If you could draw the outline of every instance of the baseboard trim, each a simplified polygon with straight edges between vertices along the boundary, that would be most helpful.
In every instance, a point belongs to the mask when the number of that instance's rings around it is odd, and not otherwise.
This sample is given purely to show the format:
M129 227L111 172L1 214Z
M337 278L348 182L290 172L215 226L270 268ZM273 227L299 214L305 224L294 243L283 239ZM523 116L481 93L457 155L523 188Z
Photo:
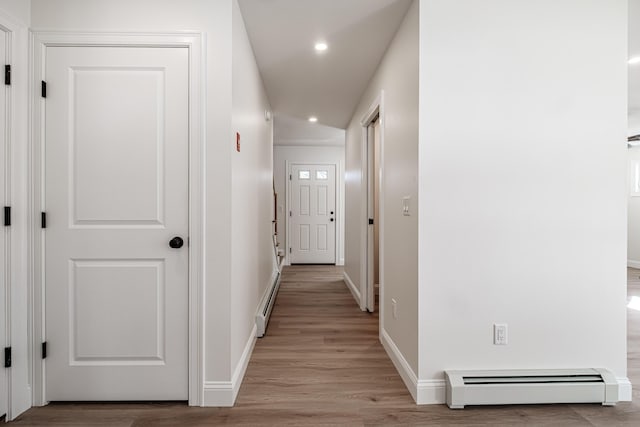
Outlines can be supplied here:
M381 328L380 333L380 340L385 350L393 363L414 400L418 404L418 380L416 375L394 342L385 330Z
M627 261L627 266L633 268L640 269L640 261L630 260Z
M629 379L630 378L624 377L619 377L615 379L617 379L619 386L619 401L624 402L632 402L632 384Z
M425 405L446 404L446 380L418 380L417 391L418 398L416 403L419 405Z
M380 334L380 340L387 353L417 405L423 405L442 404L446 403L446 384L445 380L418 380L417 376L396 345L384 328Z
M206 381L204 384L204 388L203 407L231 407L234 405L233 390L233 386L231 381Z
M236 400L241 384L243 380L257 339L256 336L257 328L255 324L250 334L241 357L237 365L232 377L233 393L233 403Z
M343 278L348 288L352 294L357 303L360 304L361 300L361 295L359 290L355 285L349 276L346 271L344 272L343 273Z
M231 381L207 381L204 385L204 397L202 406L209 407L233 407L235 402L247 368L257 339L256 337L257 327L254 325L241 357L234 371Z

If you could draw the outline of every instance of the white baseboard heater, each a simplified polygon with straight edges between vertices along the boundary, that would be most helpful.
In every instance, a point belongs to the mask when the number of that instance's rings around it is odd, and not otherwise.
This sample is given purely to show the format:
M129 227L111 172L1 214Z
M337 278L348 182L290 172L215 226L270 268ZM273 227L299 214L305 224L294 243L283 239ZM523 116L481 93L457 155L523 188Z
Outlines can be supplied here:
M447 388L446 393L446 402L451 409L460 409L468 405L540 404L557 403L601 403L607 406L615 405L619 400L619 386L615 376L608 369L596 369L536 370L499 370L469 371L463 370L445 371Z
M267 326L275 301L280 284L281 278L281 273L277 271L277 274L269 292L267 292L262 302L256 315L257 337L260 338L265 335Z

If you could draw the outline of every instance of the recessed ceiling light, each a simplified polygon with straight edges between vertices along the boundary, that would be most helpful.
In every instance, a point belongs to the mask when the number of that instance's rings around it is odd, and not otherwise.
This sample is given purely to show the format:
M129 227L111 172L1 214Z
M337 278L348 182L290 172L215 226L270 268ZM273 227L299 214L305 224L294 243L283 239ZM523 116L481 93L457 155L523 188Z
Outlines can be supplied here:
M318 121L317 117L313 116L312 116L308 118L308 121L314 123Z
M326 43L322 42L317 42L314 47L316 51L320 52L324 51L328 49L328 45Z
M636 56L629 59L628 62L630 64L635 64L640 63L640 56Z

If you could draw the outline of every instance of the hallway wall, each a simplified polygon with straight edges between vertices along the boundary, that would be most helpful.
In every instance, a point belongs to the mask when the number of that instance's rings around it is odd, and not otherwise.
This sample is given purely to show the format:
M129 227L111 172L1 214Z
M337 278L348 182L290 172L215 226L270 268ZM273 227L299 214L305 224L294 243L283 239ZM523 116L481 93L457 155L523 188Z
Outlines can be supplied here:
M13 18L23 23L28 24L30 20L31 8L31 0L0 0L0 9L9 14Z
M444 369L568 368L603 367L612 370L623 383L623 398L631 399L631 388L626 377L626 227L627 39L627 1L577 0L506 1L502 0L422 0L420 14L420 356L419 379L424 385L424 403L444 401ZM493 345L493 323L508 323L508 346Z
M363 95L347 129L346 150L346 226L345 271L358 288L361 283L360 243L362 227L361 208L362 198L366 191L366 183L362 182L361 172L363 163L362 155L363 131L360 121L380 92L384 90L384 110L381 127L385 138L380 152L383 159L383 170L380 189L382 216L380 235L381 265L381 300L379 305L383 322L381 332L392 345L397 347L400 356L415 373L418 368L418 254L418 52L418 7L418 1L414 1L384 56L374 76ZM402 214L402 197L410 197L410 217ZM391 313L391 299L397 300L398 316L394 319Z
M271 108L257 67L238 4L233 0L232 76L232 130L241 134L241 152L234 151L232 157L232 197L231 201L232 219L231 261L232 265L231 314L231 370L240 369L248 356L242 354L255 338L255 316L258 305L276 273L272 235L272 222L273 218L272 177L273 160L272 121L266 122L264 112ZM241 376L239 370L232 375Z

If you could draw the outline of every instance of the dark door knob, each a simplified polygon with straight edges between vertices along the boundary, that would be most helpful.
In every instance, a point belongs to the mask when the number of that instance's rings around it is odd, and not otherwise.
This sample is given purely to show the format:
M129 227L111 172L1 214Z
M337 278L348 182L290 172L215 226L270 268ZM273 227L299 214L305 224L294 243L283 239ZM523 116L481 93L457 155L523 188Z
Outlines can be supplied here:
M330 221L333 222L334 220L334 218L330 218Z
M182 247L184 243L184 242L182 238L178 236L177 236L175 237L174 237L170 240L169 245L172 248L177 249Z

